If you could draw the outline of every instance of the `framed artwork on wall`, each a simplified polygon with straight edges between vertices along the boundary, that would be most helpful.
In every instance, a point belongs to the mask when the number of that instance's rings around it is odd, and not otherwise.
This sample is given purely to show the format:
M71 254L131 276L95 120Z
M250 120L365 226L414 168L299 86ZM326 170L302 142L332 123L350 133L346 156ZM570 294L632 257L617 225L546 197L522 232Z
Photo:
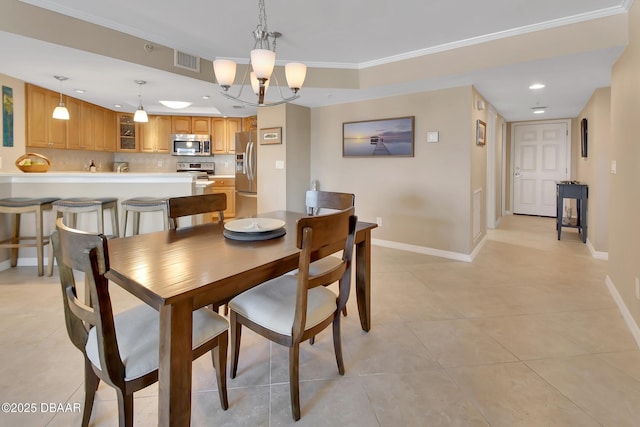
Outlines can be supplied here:
M588 153L587 152L588 147L587 144L588 136L587 119L583 118L581 121L581 157L585 157L586 158Z
M278 144L282 143L281 135L282 127L278 127L276 128L266 128L260 129L260 145Z
M486 123L481 120L478 119L476 123L476 145L484 146L486 142Z
M2 107L3 129L3 147L13 147L14 143L13 112L14 114L13 105L13 92L11 87L2 86Z
M343 157L414 157L414 116L350 122L343 123Z

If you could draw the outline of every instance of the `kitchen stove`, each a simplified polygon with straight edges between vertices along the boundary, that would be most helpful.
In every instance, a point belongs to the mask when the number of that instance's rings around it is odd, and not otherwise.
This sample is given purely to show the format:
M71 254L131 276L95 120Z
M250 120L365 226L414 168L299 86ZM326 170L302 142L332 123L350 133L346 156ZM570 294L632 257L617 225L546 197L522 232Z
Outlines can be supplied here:
M215 162L178 162L176 165L176 171L179 173L188 173L192 175L196 181L207 181L210 175L215 175Z

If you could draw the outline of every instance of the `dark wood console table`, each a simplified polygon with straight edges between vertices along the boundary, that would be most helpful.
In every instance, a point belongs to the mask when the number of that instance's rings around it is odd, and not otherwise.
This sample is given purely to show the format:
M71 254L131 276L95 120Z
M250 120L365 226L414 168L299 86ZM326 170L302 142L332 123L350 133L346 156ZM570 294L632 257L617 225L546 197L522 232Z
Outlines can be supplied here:
M586 243L587 235L587 209L588 185L571 182L561 182L557 184L557 222L556 226L559 240L561 239L561 233L562 227L577 228L582 237L583 243ZM576 199L577 215L577 220L575 224L563 223L563 199Z

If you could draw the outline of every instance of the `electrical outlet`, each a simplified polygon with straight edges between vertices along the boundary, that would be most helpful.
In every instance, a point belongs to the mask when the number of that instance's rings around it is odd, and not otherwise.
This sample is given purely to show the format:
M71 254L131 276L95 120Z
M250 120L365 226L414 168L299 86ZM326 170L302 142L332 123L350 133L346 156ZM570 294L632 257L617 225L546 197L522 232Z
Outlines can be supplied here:
M157 163L157 167L161 167L163 166L163 162L162 160L158 160Z
M640 299L640 281L638 277L636 277L635 280L635 289L636 297L639 301Z
M376 217L376 224L379 226L377 227L382 227L382 217Z

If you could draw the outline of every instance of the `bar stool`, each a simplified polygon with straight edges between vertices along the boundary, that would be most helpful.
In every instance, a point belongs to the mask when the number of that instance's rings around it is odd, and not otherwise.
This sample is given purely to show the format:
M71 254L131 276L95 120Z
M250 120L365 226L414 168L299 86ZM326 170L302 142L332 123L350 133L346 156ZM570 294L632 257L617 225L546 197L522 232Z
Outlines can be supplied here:
M43 229L43 212L52 209L52 203L59 199L50 197L48 198L6 198L0 199L0 213L13 215L12 238L0 241L0 248L11 248L11 267L17 266L18 253L20 247L36 247L38 268L38 275L43 276L44 272L43 249L49 242L48 236L45 237ZM21 215L27 213L35 213L35 236L20 236L20 223ZM22 240L28 241L21 244Z
M63 216L65 225L75 229L77 228L77 215L84 213L95 212L97 216L97 232L104 235L104 210L110 210L111 220L112 234L107 236L107 238L114 238L119 237L119 230L117 206L118 198L107 197L102 198L74 198L60 199L52 203L54 216L54 221ZM49 277L53 274L53 256L50 257L48 272Z
M123 237L126 237L128 216L129 212L133 214L132 221L132 235L139 235L140 216L142 212L150 212L161 211L163 216L163 224L164 230L169 230L168 213L168 208L167 199L163 198L143 197L137 197L128 199L122 202L122 213Z

